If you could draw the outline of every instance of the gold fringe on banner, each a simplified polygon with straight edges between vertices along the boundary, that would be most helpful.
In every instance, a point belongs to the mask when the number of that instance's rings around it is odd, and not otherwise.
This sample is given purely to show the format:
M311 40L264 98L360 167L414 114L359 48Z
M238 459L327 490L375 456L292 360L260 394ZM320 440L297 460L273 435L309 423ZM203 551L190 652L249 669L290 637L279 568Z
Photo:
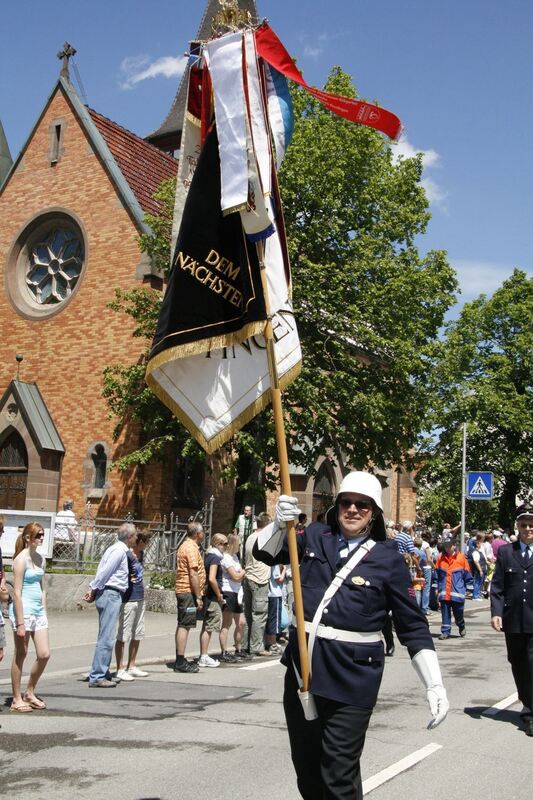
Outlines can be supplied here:
M237 332L202 339L168 348L147 361L146 378L154 370L171 361L220 349L240 344L253 336L262 335L264 331L265 322L260 320L246 325ZM180 335L182 331L170 335L164 338L169 338L174 335Z
M270 403L270 386L251 404L215 436L208 440L204 436L200 430L170 395L164 390L151 373L151 368L155 369L151 362L147 366L146 382L154 393L174 414L182 423L205 451L210 455L215 452L256 415L267 407ZM302 367L302 362L300 361L280 378L279 384L282 391L293 381L298 377ZM175 359L169 358L160 362L159 366ZM165 351L162 356L170 351Z

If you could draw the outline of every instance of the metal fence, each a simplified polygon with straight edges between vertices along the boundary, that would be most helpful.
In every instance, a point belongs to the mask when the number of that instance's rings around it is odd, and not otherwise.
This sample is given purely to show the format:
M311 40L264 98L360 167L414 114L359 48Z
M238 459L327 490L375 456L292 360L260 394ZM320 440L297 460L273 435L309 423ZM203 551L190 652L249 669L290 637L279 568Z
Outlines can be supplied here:
M97 517L92 517L89 510L76 526L71 528L69 540L55 540L53 548L53 562L55 567L83 572L94 570L105 550L116 541L117 529L122 522L131 522L140 530L150 532L150 541L145 549L144 560L145 568L163 571L175 569L175 553L186 536L187 524L194 521L201 522L205 533L205 547L209 546L212 533L212 528L214 497L211 497L200 510L186 518L173 514L163 517L161 521L154 521L134 519L131 514L121 519Z

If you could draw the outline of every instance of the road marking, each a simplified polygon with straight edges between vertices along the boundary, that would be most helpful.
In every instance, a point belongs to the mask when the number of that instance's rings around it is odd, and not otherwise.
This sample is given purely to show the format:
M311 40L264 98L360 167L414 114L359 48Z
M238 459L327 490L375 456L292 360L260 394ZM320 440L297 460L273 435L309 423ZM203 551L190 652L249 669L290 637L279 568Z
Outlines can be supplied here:
M410 768L440 749L442 745L435 743L431 743L412 753L404 758L381 771L363 782L363 793L366 795L386 782L392 779L402 772Z
M70 649L75 647L86 646L93 646L96 644L96 640L85 642L76 642L72 644L56 646L51 645L51 651L54 652L58 650L66 649ZM169 638L169 633L163 633L161 634L148 635L144 637L144 639L163 638L161 637Z
M502 710L506 709L518 701L518 696L516 692L511 695L507 697L495 704L491 707L482 712L482 716L495 716Z
M83 680L83 676L90 671L90 663L89 665L73 667L67 669L52 671L45 671L40 679L41 682L48 678L55 678L69 676L79 681ZM175 653L164 657L140 659L136 659L137 666L161 665L175 660ZM0 679L0 685L7 685L11 683L11 678Z
M255 664L243 667L241 667L241 671L247 670L252 671L258 670L275 666L280 664L280 660L269 660L262 663Z

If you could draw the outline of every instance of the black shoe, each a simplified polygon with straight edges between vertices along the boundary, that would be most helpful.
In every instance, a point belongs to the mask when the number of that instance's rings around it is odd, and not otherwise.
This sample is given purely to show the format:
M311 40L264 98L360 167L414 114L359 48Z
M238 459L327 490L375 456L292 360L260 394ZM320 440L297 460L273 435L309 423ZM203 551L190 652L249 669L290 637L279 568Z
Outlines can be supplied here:
M227 651L226 651L217 656L217 660L224 663L236 663L238 660L238 658Z
M174 672L185 673L195 673L199 672L199 668L197 664L186 660L184 660L180 665L176 664L173 668Z
M104 678L88 684L89 688L101 688L99 689L115 688L117 684L113 681L110 681Z
M386 648L385 655L389 657L391 657L394 655L395 649L395 645L391 645L391 646Z
M240 649L242 650L236 650L235 653L235 658L243 660L251 660L252 656L247 651Z
M461 638L464 638L466 635L466 627L464 627L460 629L459 633Z
M526 735L532 737L533 737L533 719L528 719L525 724L526 725L525 730Z
M450 638L450 634L442 633L441 633L439 637L439 640L444 641L442 640L446 640Z

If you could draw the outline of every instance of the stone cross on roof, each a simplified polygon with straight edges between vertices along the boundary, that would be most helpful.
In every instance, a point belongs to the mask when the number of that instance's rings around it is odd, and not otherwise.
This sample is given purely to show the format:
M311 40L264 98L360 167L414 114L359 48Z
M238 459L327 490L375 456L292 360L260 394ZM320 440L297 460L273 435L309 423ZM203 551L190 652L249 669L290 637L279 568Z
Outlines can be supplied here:
M62 67L59 74L69 80L69 59L77 53L76 49L71 45L67 42L65 42L62 50L57 55L58 58L63 60Z

